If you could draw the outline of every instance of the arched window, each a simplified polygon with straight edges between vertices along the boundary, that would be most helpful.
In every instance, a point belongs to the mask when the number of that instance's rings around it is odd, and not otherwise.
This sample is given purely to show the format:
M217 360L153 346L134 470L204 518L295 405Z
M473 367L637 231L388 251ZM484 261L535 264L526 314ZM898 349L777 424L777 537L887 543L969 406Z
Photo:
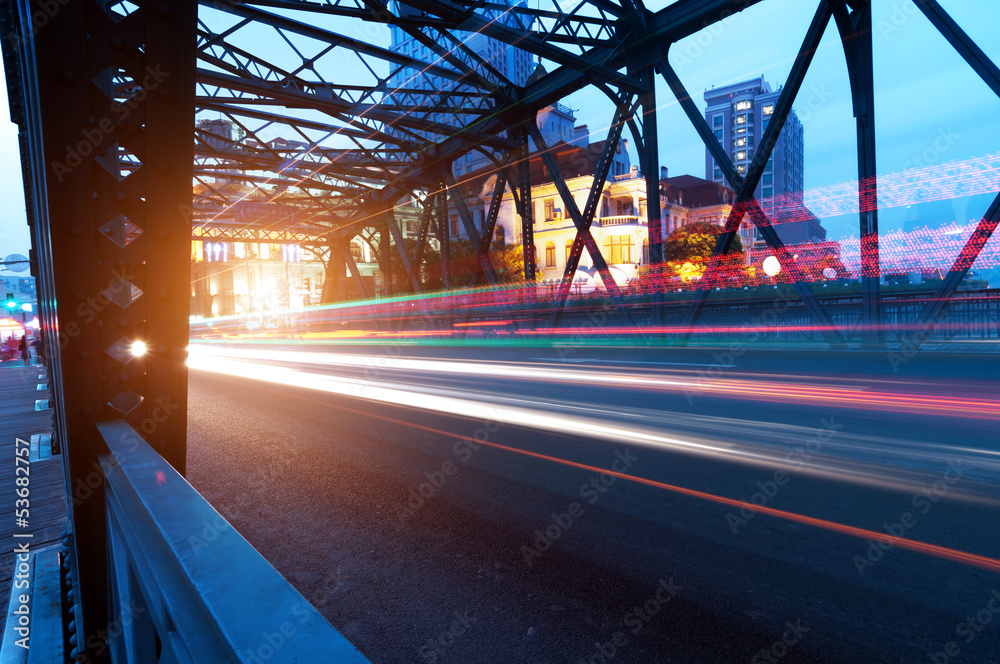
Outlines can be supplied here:
M648 238L644 238L642 246L642 262L644 265L648 265L650 261L649 256L649 243Z
M565 245L565 259L568 264L569 260L574 241L573 239L568 239Z
M603 243L603 256L608 264L621 264L634 263L635 254L634 251L634 238L629 235L622 235L618 236L606 236Z
M546 267L554 267L556 264L556 255L555 246L554 242L548 242L545 247Z
M350 246L351 255L355 262L363 262L363 250L361 245L357 242L352 242Z
M497 226L495 232L495 239L496 243L502 246L506 246L505 237L505 230L503 226Z

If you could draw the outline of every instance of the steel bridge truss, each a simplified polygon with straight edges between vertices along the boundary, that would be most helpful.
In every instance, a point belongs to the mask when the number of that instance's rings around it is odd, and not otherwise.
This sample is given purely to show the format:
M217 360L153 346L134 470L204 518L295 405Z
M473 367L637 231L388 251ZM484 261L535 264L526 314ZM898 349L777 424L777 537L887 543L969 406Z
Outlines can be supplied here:
M361 276L348 248L356 235L370 243L385 271L394 251L414 289L421 289L419 266L433 236L440 246L443 284L451 283L449 210L458 215L476 252L475 280L496 283L490 248L502 199L509 192L521 219L526 280L535 280L529 148L537 149L577 231L549 323L557 323L583 252L589 252L625 325L634 326L591 230L615 148L628 128L645 174L651 262L662 260L655 81L662 77L738 196L684 323L690 330L709 295L721 261L745 217L759 230L795 283L814 322L835 347L845 343L753 195L826 28L834 24L843 44L857 125L859 226L862 240L863 342L880 342L880 292L871 11L867 0L813 0L817 8L748 172L737 172L667 58L672 45L764 0L680 0L653 12L639 0L583 0L574 4L452 0L281 0L74 1L8 0L0 16L12 118L20 126L27 206L35 250L32 256L56 391L58 435L66 444L68 487L88 478L107 447L95 424L122 417L180 472L184 469L191 240L285 243L315 247L333 274ZM586 203L581 211L535 122L538 111L590 85L610 100L615 112ZM74 554L80 634L89 634L108 621L105 513L98 501L81 501L73 512ZM999 194L918 320L929 331L1000 221ZM998 96L1000 71L934 0L911 1ZM477 230L452 164L473 151L494 164L496 180L483 227ZM524 85L515 85L498 63L468 46L471 33L516 46L545 63ZM417 242L408 247L394 212L405 201L417 201L421 210ZM432 56L420 59L389 48L387 25L412 39ZM133 339L144 339L150 352L140 358L126 352Z
M238 128L239 138L215 135L201 125L196 132L196 202L228 211L247 199L296 208L296 216L327 228L315 229L312 244L330 243L328 270L342 275L345 261L337 261L348 241L366 228L391 248L376 250L381 264L396 252L415 291L422 289L417 270L428 239L436 236L442 256L443 284L451 284L449 210L457 215L475 250L475 281L497 282L489 251L501 198L510 191L521 219L526 279L535 280L533 227L527 159L529 141L538 151L578 232L547 323L557 324L584 249L590 256L624 325L633 326L605 260L589 232L607 179L609 161L626 125L637 148L646 184L651 263L662 259L655 81L661 75L738 197L682 328L691 330L710 294L722 253L727 252L744 218L749 220L773 250L817 325L832 346L844 346L845 334L832 323L753 194L788 117L821 37L832 23L842 39L857 126L863 345L881 344L880 291L871 12L866 0L820 0L751 167L740 175L667 59L672 45L762 0L686 0L652 13L638 1L577 3L572 9L531 7L527 3L423 1L402 2L278 0L257 2L204 2L198 25L197 114L215 114ZM580 211L534 121L535 112L589 85L612 100L615 113L586 207ZM454 161L476 150L494 163L498 181L482 233L476 227L451 168ZM491 60L471 49L465 39L471 32L514 45L553 67L519 88ZM934 0L914 0L915 4L995 92L998 69ZM992 206L919 321L929 330L996 226L997 210ZM392 211L404 199L420 201L428 209L412 256ZM415 40L432 55L421 60L373 43L389 24ZM246 43L243 34L270 34L289 51L281 58ZM265 231L282 224L276 221L260 226ZM344 34L346 25L357 25L354 34Z

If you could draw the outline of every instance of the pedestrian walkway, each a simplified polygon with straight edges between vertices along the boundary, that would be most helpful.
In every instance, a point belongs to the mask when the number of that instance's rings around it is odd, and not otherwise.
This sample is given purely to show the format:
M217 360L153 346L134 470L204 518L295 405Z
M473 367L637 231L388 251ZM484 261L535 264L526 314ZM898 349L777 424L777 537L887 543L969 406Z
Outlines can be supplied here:
M19 361L0 362L0 494L0 607L6 608L9 599L15 560L14 548L26 540L32 552L58 544L64 535L67 513L66 496L61 454L53 454L51 439L53 419L46 366L38 365L25 366ZM28 511L16 514L18 496L16 490L28 488ZM28 477L27 486L17 486L16 479ZM16 460L24 457L23 448L28 448L27 464ZM7 612L0 609L0 630ZM28 468L28 474L17 469Z

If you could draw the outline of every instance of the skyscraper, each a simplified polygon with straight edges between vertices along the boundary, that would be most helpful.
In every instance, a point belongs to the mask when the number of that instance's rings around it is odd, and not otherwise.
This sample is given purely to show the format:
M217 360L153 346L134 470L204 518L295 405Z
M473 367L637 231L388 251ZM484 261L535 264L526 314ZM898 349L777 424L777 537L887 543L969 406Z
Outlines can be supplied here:
M716 138L723 146L741 175L747 172L778 100L780 90L772 90L770 85L761 77L760 78L708 90L703 94L707 105L705 117ZM765 213L771 215L784 206L801 205L804 186L803 173L803 126L793 110L787 119L755 192L755 196ZM710 153L706 148L706 179L719 183L724 183L723 174Z
M535 69L531 54L523 50L476 32L454 32L464 45L514 85L523 87ZM407 91L431 93L435 96L458 88L463 84L411 68L403 68L391 78L390 84L400 103L427 103L426 99L407 99ZM456 69L432 49L423 44L397 25L390 25L391 37L390 50L436 66L451 69ZM472 151L455 162L454 170L456 177L483 167L489 163L486 157L477 151ZM450 112L435 114L431 119L440 123L458 127L474 120L479 116ZM485 18L507 24L510 15L494 9L482 10ZM439 42L444 49L451 51L452 55L464 58L464 54L450 42ZM489 79L494 77L479 66L478 71ZM523 4L525 0L504 1L508 5Z

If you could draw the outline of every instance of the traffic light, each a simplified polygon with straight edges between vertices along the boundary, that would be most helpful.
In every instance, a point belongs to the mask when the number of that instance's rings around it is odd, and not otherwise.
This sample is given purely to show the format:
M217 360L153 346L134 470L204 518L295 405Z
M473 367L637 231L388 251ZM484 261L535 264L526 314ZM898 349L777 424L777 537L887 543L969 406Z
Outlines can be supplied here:
M13 293L7 291L4 303L7 309L12 312L18 308L18 303Z

